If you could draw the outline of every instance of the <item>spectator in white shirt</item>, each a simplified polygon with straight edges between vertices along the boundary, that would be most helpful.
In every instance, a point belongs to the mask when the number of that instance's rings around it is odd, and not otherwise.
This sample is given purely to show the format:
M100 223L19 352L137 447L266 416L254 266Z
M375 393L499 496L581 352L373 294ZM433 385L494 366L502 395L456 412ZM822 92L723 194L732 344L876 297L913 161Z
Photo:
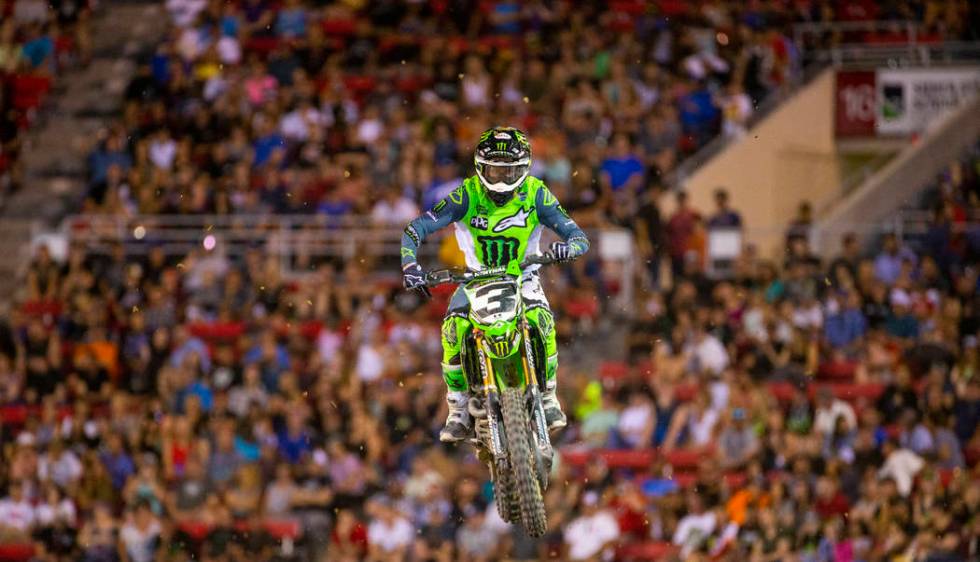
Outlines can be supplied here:
M582 514L569 523L564 532L564 541L567 547L568 558L572 560L593 560L606 555L605 551L611 543L620 537L620 531L617 521L608 510L599 506L599 495L593 491L586 491L581 498Z
M705 540L711 536L717 525L717 518L715 513L711 511L705 511L701 497L697 493L693 492L687 496L688 513L679 521L672 539L674 545L681 547L681 555L684 559L697 549Z
M166 8L176 26L180 27L184 27L192 25L200 12L206 7L206 0L167 0L166 4Z
M373 514L373 519L368 527L367 534L369 549L369 559L377 562L401 561L415 537L415 532L408 520L397 510L381 501L371 503L370 510Z
M730 360L728 352L718 338L706 331L703 327L699 327L690 351L693 370L703 373L712 374L719 374L728 367Z
M35 522L38 527L42 528L63 525L67 527L73 527L76 522L77 511L74 503L70 497L64 497L58 487L48 484L44 493L45 497L44 501L37 506L35 510Z
M158 169L165 170L171 170L177 154L177 144L165 128L160 128L149 143L149 158Z
M0 501L0 543L5 538L21 536L29 532L35 521L35 509L25 496L23 482L15 481L8 484L8 495Z
M402 225L412 220L419 212L418 208L412 200L404 196L402 192L396 188L389 188L384 192L383 196L374 206L371 211L371 218L374 223L382 225Z
M79 459L70 449L66 449L60 440L56 439L48 446L48 451L39 458L38 465L38 476L43 481L49 479L63 489L75 484L82 476L82 465Z
M823 436L833 433L836 427L838 417L842 417L845 421L847 430L852 432L856 427L856 415L852 406L845 401L834 397L829 388L820 388L817 393L817 404L815 416L814 429Z
M160 523L156 519L151 510L149 503L145 502L139 502L130 518L120 531L120 539L130 562L151 562L156 559L156 552L160 543L159 538L161 531Z
M904 497L908 497L911 492L914 478L924 467L926 463L923 458L908 449L900 448L896 442L890 439L885 442L883 449L885 460L884 464L877 474L880 479L893 479L899 493Z

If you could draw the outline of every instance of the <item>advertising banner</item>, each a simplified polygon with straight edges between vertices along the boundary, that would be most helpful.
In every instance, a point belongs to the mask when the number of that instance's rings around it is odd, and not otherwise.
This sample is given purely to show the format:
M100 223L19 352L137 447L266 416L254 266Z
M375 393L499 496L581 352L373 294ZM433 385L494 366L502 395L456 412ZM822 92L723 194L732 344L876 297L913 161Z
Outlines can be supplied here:
M877 104L876 130L878 134L888 136L912 134L926 129L944 115L975 97L980 90L980 68L946 68L942 69L883 69L878 71L876 76Z
M839 137L904 136L923 131L946 114L970 100L980 92L980 68L957 68L881 69L875 71L839 71L836 76L835 98L835 134Z

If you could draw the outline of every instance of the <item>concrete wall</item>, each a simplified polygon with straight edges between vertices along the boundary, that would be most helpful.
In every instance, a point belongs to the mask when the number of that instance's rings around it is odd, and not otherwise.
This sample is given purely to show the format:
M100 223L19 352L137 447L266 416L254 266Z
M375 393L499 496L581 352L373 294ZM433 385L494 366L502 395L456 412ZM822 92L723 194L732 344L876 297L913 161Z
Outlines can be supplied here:
M809 200L819 212L840 195L840 173L834 139L834 97L835 75L832 69L825 71L784 103L742 138L700 168L683 183L694 206L706 214L713 212L714 207L712 194L717 187L724 187L730 192L733 207L742 213L746 225L747 242L757 244L762 256L777 257L782 250L782 241L786 225L795 215L797 207L802 200Z

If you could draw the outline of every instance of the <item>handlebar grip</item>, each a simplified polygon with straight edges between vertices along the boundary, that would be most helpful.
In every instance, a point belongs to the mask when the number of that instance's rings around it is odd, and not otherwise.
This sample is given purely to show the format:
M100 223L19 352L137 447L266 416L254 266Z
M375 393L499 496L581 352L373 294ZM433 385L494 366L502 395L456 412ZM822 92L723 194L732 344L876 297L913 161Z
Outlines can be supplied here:
M521 265L522 268L531 265L546 265L554 263L556 261L551 254L546 252L547 253L531 256L527 256Z

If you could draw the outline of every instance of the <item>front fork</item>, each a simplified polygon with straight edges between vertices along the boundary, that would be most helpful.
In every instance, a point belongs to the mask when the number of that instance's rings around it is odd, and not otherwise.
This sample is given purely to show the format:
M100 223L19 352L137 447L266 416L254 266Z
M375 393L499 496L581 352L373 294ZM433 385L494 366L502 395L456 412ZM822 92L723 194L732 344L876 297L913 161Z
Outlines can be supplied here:
M525 350L522 359L522 365L527 376L526 394L529 404L537 451L543 463L538 465L546 471L550 470L554 452L551 444L541 398L541 392L534 366L534 353L526 320L522 325ZM499 390L487 356L483 349L482 334L475 333L475 347L478 357L478 363L480 367L483 393L486 398L487 420L490 437L490 447L496 466L506 466L507 453L501 428L498 423L500 409Z
M477 353L481 374L483 394L486 398L487 421L490 434L490 448L496 465L499 466L506 461L507 456L506 451L498 422L499 417L496 413L500 412L499 392L489 364L489 360L484 351L481 333L475 333L475 348Z
M546 464L550 468L553 452L541 398L541 392L536 373L534 357L534 352L526 319L522 324L525 351L523 359L523 367L528 376L528 387L532 419L535 430L538 449Z

